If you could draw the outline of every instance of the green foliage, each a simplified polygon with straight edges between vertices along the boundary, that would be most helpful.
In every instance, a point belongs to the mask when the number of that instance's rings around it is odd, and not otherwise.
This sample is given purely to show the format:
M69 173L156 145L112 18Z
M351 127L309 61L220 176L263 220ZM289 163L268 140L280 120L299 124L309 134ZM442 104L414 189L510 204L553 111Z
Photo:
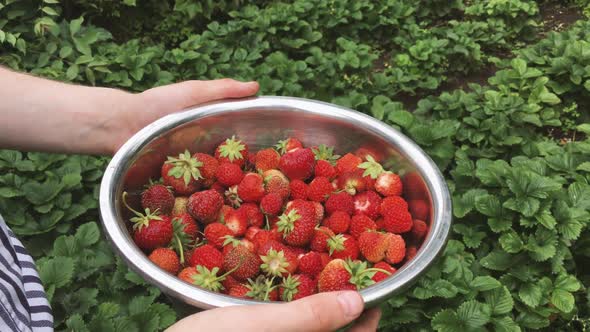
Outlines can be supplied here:
M581 21L561 33L550 32L541 40L536 30L541 24L540 9L546 3L527 0L462 1L402 0L187 1L102 1L0 0L0 63L16 69L59 80L139 91L180 80L228 77L259 80L263 94L291 95L329 101L358 109L401 130L426 150L444 173L452 193L454 222L451 239L441 259L405 293L390 299L383 305L382 330L497 331L521 331L530 329L579 330L590 326L588 287L590 283L590 199L590 123L586 111L590 86L590 21ZM57 330L159 331L177 319L167 300L114 257L97 226L97 190L107 158L0 151L0 212L35 257L55 312ZM464 89L446 90L453 81L479 73L483 66L498 68L485 85L469 84Z

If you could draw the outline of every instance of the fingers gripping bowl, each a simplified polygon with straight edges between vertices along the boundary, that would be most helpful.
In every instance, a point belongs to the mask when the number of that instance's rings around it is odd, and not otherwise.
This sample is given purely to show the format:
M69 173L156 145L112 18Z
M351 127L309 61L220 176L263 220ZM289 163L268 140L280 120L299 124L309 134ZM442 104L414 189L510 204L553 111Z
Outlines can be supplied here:
M123 204L122 193L127 192L131 201L139 196L145 183L160 176L161 167L168 156L175 156L187 149L192 152L213 151L218 144L227 138L236 135L253 151L271 146L276 142L287 137L294 137L300 140L304 146L316 146L323 144L335 147L335 152L340 154L364 149L380 155L381 162L385 168L392 168L403 178L405 199L421 200L427 213L428 232L414 258L408 261L390 277L360 291L367 306L373 306L410 286L434 261L441 253L448 237L451 224L451 204L448 189L440 172L431 159L412 141L388 125L361 113L327 103L290 97L258 97L246 99L217 102L192 108L179 113L169 115L147 126L126 142L112 159L104 174L100 191L100 213L105 233L115 250L133 270L168 295L190 305L205 309L234 305L254 304L263 302L233 297L205 290L183 281L161 269L149 260L145 253L135 245L128 228L129 212Z

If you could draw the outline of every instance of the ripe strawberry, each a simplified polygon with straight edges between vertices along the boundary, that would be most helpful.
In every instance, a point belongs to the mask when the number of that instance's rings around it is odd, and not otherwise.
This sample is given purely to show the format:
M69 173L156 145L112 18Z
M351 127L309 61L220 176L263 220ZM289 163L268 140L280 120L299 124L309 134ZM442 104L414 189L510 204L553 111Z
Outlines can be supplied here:
M241 167L244 167L245 162L248 158L248 146L240 140L235 138L235 135L230 138L226 139L223 143L219 145L215 151L215 156L221 163L226 162L234 163Z
M216 178L216 172L219 165L219 161L212 156L208 154L202 153L196 153L191 156L203 164L199 169L200 173L203 178L201 181L205 187L209 187L215 182Z
M213 222L218 216L220 210L223 205L223 198L217 191L209 189L204 191L197 192L191 195L187 206L188 210L192 217L201 222L207 224Z
M258 240L260 240L264 237L267 239L263 243L255 240L254 243L259 242L260 246L258 246L257 250L257 254L261 256L267 255L270 250L272 249L276 251L280 251L284 249L285 249L285 245L278 241L270 237L270 234L268 234L268 237L265 236L260 236Z
M367 191L358 194L354 196L354 214L357 215L361 214L367 216L372 219L377 219L380 215L380 208L382 199L378 194L373 191Z
M287 153L281 156L279 167L282 172L291 180L299 179L300 180L304 180L308 178L313 174L315 163L315 158L311 149L305 148L300 148Z
M264 180L265 191L267 194L272 193L276 193L280 195L284 199L288 199L290 192L290 185L289 181L285 175L281 171L274 169L265 171L262 175Z
M245 238L251 241L253 241L254 238L256 234L262 229L256 226L249 226L247 230L245 236Z
M252 242L244 238L240 239L237 238L233 236L226 236L224 240L222 253L224 256L231 250L235 247L239 246L243 246L250 251L254 253L258 252L257 251L257 246Z
M310 183L308 187L307 193L308 199L313 201L320 202L325 202L330 195L331 195L334 190L332 184L328 178L324 177L315 177Z
M250 202L255 203L259 202L264 195L265 192L263 184L263 177L256 173L247 173L239 184L237 190L238 195L243 202Z
M325 177L329 179L333 179L336 175L336 170L333 165L329 162L325 160L319 160L316 162L315 171L315 176L318 177Z
M228 219L230 213L234 210L231 206L227 205L223 205L220 210L218 215L216 221L217 222L224 224L225 224L225 220Z
M339 234L329 238L327 242L328 247L331 257L337 259L346 259L357 260L359 253L359 248L356 240L352 236L345 234Z
M197 274L197 272L195 268L193 267L186 267L179 272L177 276L180 279L188 283L192 284L193 278L193 276Z
M328 239L335 235L332 230L324 226L320 226L314 230L314 234L311 241L310 245L310 249L319 253L326 252L328 251L328 245L327 243Z
M236 246L229 251L224 257L223 268L227 271L234 270L230 275L239 280L245 280L252 278L258 274L261 262L259 256L251 252L245 246Z
M328 218L324 219L322 225L327 227L333 231L334 233L339 234L346 233L348 230L351 222L351 218L346 212L342 211L334 211Z
M362 160L366 160L369 156L373 158L375 161L380 162L383 158L382 154L373 147L366 146L362 146L355 150L354 155L358 156Z
M289 250L285 249L279 250L273 249L269 249L266 255L261 255L260 257L262 261L260 268L265 274L271 277L284 277L291 274L295 273L298 265L297 257L294 253Z
M319 225L324 218L325 212L325 210L322 204L318 202L312 202L313 205L315 209L315 220L317 225Z
M274 216L280 214L283 206L283 198L279 194L275 193L271 193L264 196L261 201L260 206L261 211L265 214Z
M296 179L290 182L290 197L292 200L299 199L305 200L307 199L308 189L308 185L304 182L301 180Z
M396 271L396 269L390 265L385 262L382 261L375 264L374 264L373 268L380 269L389 272L389 274L380 271L376 272L372 279L373 281L378 282L379 282L387 278L391 275L393 275Z
M232 235L232 232L226 225L218 223L211 223L205 227L204 231L204 235L209 244L214 246L219 249L221 249L225 240L225 236Z
M408 207L411 214L414 219L417 219L425 221L429 220L430 211L430 207L428 203L426 201L422 200L411 200L409 201L408 202Z
M250 292L250 290L246 285L242 284L239 284L234 286L229 290L228 295L240 298L246 298L250 299L252 298L246 295Z
M382 172L377 178L375 184L375 188L377 192L384 196L400 196L403 190L403 186L402 182L400 178L397 174L390 172Z
M225 219L225 225L227 226L234 236L243 236L246 232L248 225L248 217L245 210L241 209L236 209L238 210L233 210L228 213Z
M225 163L221 163L217 169L216 176L219 183L226 187L230 187L238 184L243 180L244 174L242 170L239 165L227 162L223 162Z
M396 196L391 196L383 199L381 203L380 210L381 215L384 217L388 215L392 216L396 216L406 212L408 212L408 205L406 201L402 197Z
M294 138L287 138L287 139L279 141L275 146L276 150L282 155L283 155L288 152L292 151L299 148L303 148L302 144L298 139Z
M188 201L188 197L180 196L179 197L175 197L174 205L172 211L172 215L179 215L184 213L188 213L187 207Z
M406 261L408 261L412 259L416 256L418 249L417 247L412 245L413 246L408 246L406 250L406 258L405 256Z
M157 211L162 214L170 214L174 206L175 201L174 196L171 192L166 186L159 184L154 184L144 191L141 196L141 204L143 209L150 209L150 211Z
M310 242L314 234L314 227L316 226L315 213L315 207L309 202L296 200L291 207L287 208L281 216L277 224L278 229L283 235L285 243L295 246L305 246Z
M303 274L309 275L311 277L315 278L320 273L323 268L322 260L320 254L314 251L309 252L298 256L298 273Z
M226 279L222 281L222 285L226 293L230 290L235 286L240 285L240 282L234 278L230 275L228 275L224 278Z
M275 232L267 230L262 229L256 233L251 241L257 246L259 255L265 249L265 245L268 245L268 243L272 243L271 241L278 243L282 240L282 234L275 231Z
M223 256L221 252L211 244L205 244L194 249L188 261L188 265L192 267L199 265L203 266L210 270L216 267L222 270L223 262Z
M392 264L396 264L401 262L406 255L406 247L404 239L400 235L394 234L389 234L389 245L387 250L385 259L388 263Z
M361 233L358 239L358 243L359 247L361 253L367 261L374 263L381 261L385 258L386 252L389 246L390 237L382 233L374 231L366 231Z
M368 230L377 230L377 224L373 220L368 217L364 215L356 215L352 217L349 232L354 238L358 238L362 233Z
M427 233L428 232L428 228L427 224L423 221L422 220L414 219L413 221L413 225L411 231L412 236L414 240L419 241L423 239Z
M359 290L376 283L371 279L378 270L367 268L367 263L363 262L338 259L334 259L325 266L318 278L318 292L324 292L346 290Z
M350 215L352 215L354 211L354 206L353 197L349 194L345 192L336 193L331 195L326 202L325 205L326 212L330 215L336 211L341 211L345 212Z
M316 282L306 275L300 274L298 275L290 275L284 279L279 290L280 298L284 301L288 302L306 297L312 295L316 293Z
M248 226L251 226L262 227L264 222L264 216L257 205L253 203L244 203L239 209L239 210L243 210L245 213L247 218Z
M173 235L173 228L171 220L168 216L154 214L147 210L144 215L136 212L136 217L130 219L132 223L134 223L133 227L134 231L133 235L134 241L138 247L144 250L152 250L159 247L163 247L169 244Z
M328 252L321 252L320 255L322 263L322 270L332 259L329 254Z
M217 181L210 186L210 190L211 189L216 191L222 195L224 195L226 191L226 188L222 184Z
M280 154L276 150L271 148L267 148L259 151L256 153L256 157L255 166L256 170L262 172L273 169L277 169L279 165L280 159Z
M176 194L185 195L189 195L197 191L200 186L199 180L203 178L199 169L204 164L191 156L189 151L187 149L185 152L180 154L177 158L171 157L163 164L161 171L161 175L164 185L172 187Z
M353 171L361 164L362 160L358 157L350 153L346 154L336 161L336 165L335 167L338 174L342 174Z
M366 190L366 182L364 177L358 172L354 171L350 172L341 173L338 177L336 181L337 187L338 189L342 190L351 195L355 195L355 194Z
M381 229L391 233L400 234L408 232L412 229L413 223L412 217L408 211L400 213L399 215L387 215L383 218L381 223L377 226Z
M176 274L179 270L180 266L179 258L174 250L167 248L156 248L148 257L151 261L159 267L168 272L172 274Z

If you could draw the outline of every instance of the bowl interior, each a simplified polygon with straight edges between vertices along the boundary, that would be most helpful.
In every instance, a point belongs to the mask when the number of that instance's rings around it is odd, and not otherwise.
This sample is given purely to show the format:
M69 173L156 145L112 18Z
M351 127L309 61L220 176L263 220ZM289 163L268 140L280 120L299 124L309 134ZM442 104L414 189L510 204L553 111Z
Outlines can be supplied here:
M234 135L244 141L252 152L269 147L288 137L295 137L308 147L324 144L335 148L335 153L344 154L348 152L369 153L377 158L385 168L400 175L404 183L404 196L407 200L419 201L421 208L427 215L424 221L429 225L429 232L422 247L435 243L436 252L425 255L421 249L415 259L405 264L392 278L361 291L367 302L373 302L385 292L391 293L392 289L400 290L407 285L429 264L442 248L436 241L445 243L448 232L448 224L436 228L436 221L446 219L450 222L450 203L443 196L448 195L440 174L432 162L415 144L393 129L365 115L328 104L294 99L268 98L258 98L253 101L233 101L208 105L166 117L145 128L130 140L113 159L105 175L103 186L112 205L110 211L104 211L102 202L101 209L105 226L116 225L116 229L107 229L107 235L121 255L130 263L129 252L122 252L121 241L127 241L138 252L132 241L126 221L131 216L121 203L122 191L128 192L128 202L135 208L139 207L140 194L146 182L159 179L161 166L168 156L175 156L187 149L192 153L198 152L213 153L217 145ZM161 276L141 274L174 297L182 297L185 302L202 307L222 306L225 302L203 304L189 296L179 296L178 289L163 284ZM106 224L105 214L112 214L116 224ZM142 269L136 262L130 266L135 270ZM144 264L152 264L145 258Z

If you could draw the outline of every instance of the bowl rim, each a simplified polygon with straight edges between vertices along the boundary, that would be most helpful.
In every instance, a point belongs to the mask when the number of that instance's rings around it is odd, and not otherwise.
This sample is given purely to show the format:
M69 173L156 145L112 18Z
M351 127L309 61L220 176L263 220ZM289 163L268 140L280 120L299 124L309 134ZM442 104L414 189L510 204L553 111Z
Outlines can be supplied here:
M146 145L168 131L187 122L196 120L222 113L243 111L249 109L290 109L332 118L340 119L364 127L394 146L400 154L412 162L422 177L430 193L433 206L433 213L431 217L431 229L414 258L403 266L390 278L359 291L366 306L373 306L385 299L399 293L414 283L420 275L428 269L443 251L449 236L452 219L452 208L450 194L442 174L434 162L416 143L394 128L370 116L348 108L320 101L302 98L279 96L260 96L238 99L229 99L216 101L192 107L165 116L146 126L131 137L114 155L104 173L100 188L99 199L100 217L106 237L116 252L130 268L168 295L194 306L204 309L234 305L259 304L268 302L235 298L224 294L211 292L191 285L164 271L151 262L145 254L130 240L130 236L124 226L117 219L116 203L118 186L122 179L123 173Z

